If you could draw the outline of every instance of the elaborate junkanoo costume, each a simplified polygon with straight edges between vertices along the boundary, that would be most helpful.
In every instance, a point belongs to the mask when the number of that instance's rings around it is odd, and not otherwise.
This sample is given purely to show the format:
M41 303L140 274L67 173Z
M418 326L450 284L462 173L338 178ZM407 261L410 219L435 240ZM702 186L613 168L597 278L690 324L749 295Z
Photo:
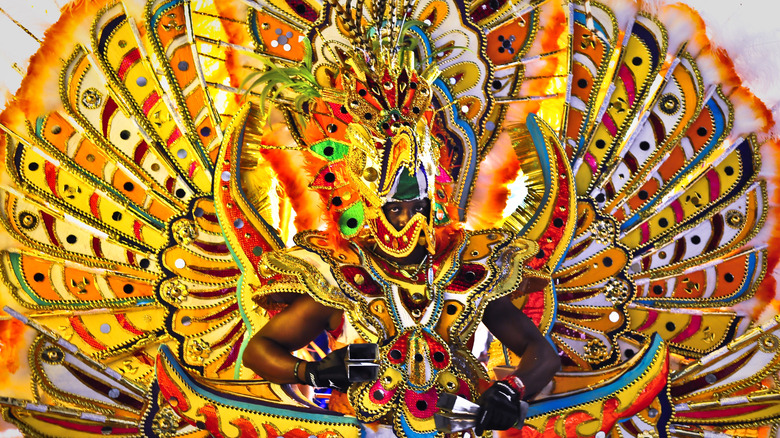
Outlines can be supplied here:
M14 180L0 189L2 223L18 244L0 257L9 314L38 332L29 353L33 396L0 397L5 418L30 436L291 437L368 436L381 430L403 437L445 436L435 416L452 414L436 405L452 396L477 402L487 382L522 361L498 341L492 343L486 368L472 352L473 335L489 303L506 298L526 313L558 352L564 368L530 404L524 424L499 434L528 437L637 437L776 436L780 407L776 376L780 361L777 319L761 320L748 304L765 305L774 284L761 283L777 262L765 245L751 242L768 220L767 181L760 179L759 145L773 149L765 107L740 84L725 55L710 46L696 13L677 5L645 10L630 2L449 1L223 1L151 0L144 4L96 0L73 3L49 32L14 100L1 115L6 171ZM317 407L294 387L261 380L241 362L247 343L271 318L301 295L344 312L339 342L378 344L377 376L346 388L345 406ZM416 214L398 230L381 211L384 204L413 200L429 201L429 214ZM428 253L419 264L396 264L421 246Z

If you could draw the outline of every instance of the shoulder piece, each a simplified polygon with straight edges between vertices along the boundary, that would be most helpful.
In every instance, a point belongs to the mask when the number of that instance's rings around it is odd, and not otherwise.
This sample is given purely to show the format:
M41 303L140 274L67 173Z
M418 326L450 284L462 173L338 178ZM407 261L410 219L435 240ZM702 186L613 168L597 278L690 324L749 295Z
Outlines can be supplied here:
M466 275L473 269L465 269L469 266L480 266L487 269L491 282L487 290L490 294L490 299L497 298L515 290L522 279L524 267L523 263L539 252L539 247L536 242L517 236L513 233L506 230L485 230L477 232L468 232L466 241L460 256L457 277L468 277L475 281L474 275Z
M326 237L314 230L297 234L295 240L298 246L282 251L264 253L258 265L257 273L267 281L262 294L265 302L270 302L270 298L286 293L305 293L324 305L343 310L347 318L364 339L374 342L378 336L376 325L365 319L368 312L368 304L362 292L372 292L370 276L359 267L360 259L355 253L347 251L337 253L327 245ZM343 287L346 282L354 287ZM358 282L367 287L361 288Z
M448 272L440 277L444 279L438 283L443 291L446 311L442 319L442 325L446 327L451 338L468 339L476 328L488 303L514 291L522 278L523 270L523 262L538 252L538 246L532 241L516 237L515 233L505 230L467 231L460 246L454 250Z

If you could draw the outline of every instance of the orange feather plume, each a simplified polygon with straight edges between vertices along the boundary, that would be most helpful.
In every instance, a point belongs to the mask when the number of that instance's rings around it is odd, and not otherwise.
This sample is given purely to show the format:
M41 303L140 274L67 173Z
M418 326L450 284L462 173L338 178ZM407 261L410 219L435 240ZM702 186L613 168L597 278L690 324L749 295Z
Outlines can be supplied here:
M296 213L295 226L297 230L316 229L322 222L321 213L323 209L318 196L309 189L310 176L303 170L301 165L305 160L305 154L299 151L272 149L261 149L262 157L268 161L278 178Z
M24 346L23 344L25 339L24 332L26 328L22 323L14 319L0 320L0 353L0 384L7 384L14 373L20 369L20 363L19 354Z
M499 137L491 150L481 164L469 208L468 225L475 229L491 228L499 226L503 218L502 214L510 194L508 185L516 179L520 170L520 165L514 151L508 134L504 131Z
M59 98L59 77L62 67L61 57L71 54L63 52L63 47L73 47L78 44L90 45L90 35L91 23L96 13L110 2L106 0L83 0L64 6L59 20L46 30L41 47L31 58L27 73L16 95L16 100L27 117L33 120L40 115L62 108Z
M752 317L756 319L768 308L774 309L773 314L780 313L780 298L777 294L777 280L774 274L780 262L780 251L772 250L772 248L780 248L780 189L780 152L780 142L776 139L770 139L761 146L762 164L761 177L767 181L769 210L766 224L756 240L764 242L770 249L767 253L767 273L760 285L752 301Z

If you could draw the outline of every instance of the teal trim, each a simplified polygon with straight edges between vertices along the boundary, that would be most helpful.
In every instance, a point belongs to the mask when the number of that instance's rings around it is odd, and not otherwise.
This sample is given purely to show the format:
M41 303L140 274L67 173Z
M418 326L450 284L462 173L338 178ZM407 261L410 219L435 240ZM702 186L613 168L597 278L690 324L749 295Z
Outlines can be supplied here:
M527 116L526 124L535 146L537 153L540 158L540 163L545 181L544 199L550 200L551 180L550 158L545 147L545 138L538 124L536 115L532 113ZM523 235L527 233L529 228L538 218L541 211L541 207L537 209L532 217L518 234Z
M250 334L251 325L247 314L244 308L241 294L243 282L243 273L247 269L251 269L253 267L247 267L241 264L240 260L225 233L226 228L222 226L222 219L221 215L217 214L217 218L220 224L227 248L230 252L232 257L236 264L242 272L242 274L239 278L236 291L236 295L239 313L244 324L245 329L245 333ZM234 379L240 379L240 368L242 364L242 356L250 337L246 335L242 342L239 352L239 356L234 367ZM244 134L245 126L242 126L237 146L237 154L240 154L240 150ZM221 182L215 178L214 184L217 185ZM240 175L235 175L234 178L240 178ZM228 147L226 142L224 147ZM264 220L262 224L266 224Z
M529 418L546 414L557 410L570 408L612 395L623 389L642 376L652 364L655 357L663 347L663 342L658 334L654 334L649 348L641 359L619 379L607 385L581 393L570 396L564 396L556 398L549 398L539 402L531 404L527 415Z
M157 8L157 11L153 15L151 19L151 27L154 28L159 18L163 13L163 11L179 3L183 3L183 0L172 0Z
M507 366L510 366L509 352L508 348L504 345L502 343L502 352L504 360L504 364Z
M46 306L50 304L42 300L32 291L24 278L23 274L21 270L20 262L21 254L9 253L9 258L15 275L22 289L29 297L35 301L37 305ZM79 302L76 303L78 307Z
M256 10L252 8L249 8L248 15L250 26L251 33L255 41L258 46L262 47L263 41L260 35L258 27L257 28Z
M251 328L249 319L242 305L242 296L241 294L243 282L243 273L239 278L236 291L236 295L237 299L239 312L244 323L245 331L245 335L240 347L238 357L234 366L234 379L240 379L240 371L242 363L243 354L251 337L250 328Z
M245 328L245 332L248 332L250 327L250 322L242 304L241 287L243 283L243 273L245 271L246 267L242 265L238 257L229 240L225 235L224 227L221 227L223 236L225 237L225 243L234 261L241 271L242 275L239 278L236 289L236 297L238 305L238 309ZM234 367L234 379L239 379L242 355L248 341L248 337L245 337L240 348L239 357ZM217 214L218 221L220 221L220 215Z
M557 320L557 294L555 286L551 281L551 289L552 289L551 293L553 301L552 305L553 313L551 318L551 322L546 332L542 333L555 349L555 344L551 337L552 328ZM561 260L562 261L565 257L562 257Z
M44 119L43 117L38 117L36 120L35 125L35 129L36 135L40 137L42 136Z
M583 12L574 10L574 19L577 23L581 24L586 27L588 27L587 22L586 23L587 17ZM600 31L605 37L609 34L605 30L601 23L594 18L593 23L597 31ZM602 39L605 45L608 46L609 41Z
M462 129L466 134L468 138L468 143L464 146L469 148L470 154L469 162L462 164L461 172L465 173L465 178L463 173L458 177L463 181L463 195L458 204L460 220L465 220L465 215L468 198L467 194L470 193L476 169L478 155L476 134L470 124L460 117L459 113L450 107L449 112L456 125ZM415 33L422 44L425 48L423 55L426 60L426 64L430 64L431 45L429 40L424 31L417 26L410 26L409 31ZM439 78L434 81L433 85L443 94L447 102L453 102L453 97L448 88L442 79Z
M313 413L305 412L304 409L290 407L288 410L279 403L279 407L271 406L271 402L263 402L244 396L222 394L214 389L203 385L191 378L176 360L174 355L168 346L164 344L160 346L159 353L165 357L171 368L183 381L186 386L196 392L198 396L224 405L233 408L254 412L290 418L297 418L302 420L328 424L352 424L360 428L362 426L356 418L337 413L316 409L321 412Z
M401 410L397 411L401 415L400 422L403 430L408 437L415 438L424 438L422 437L434 438L438 432L434 431L433 432L425 433L416 432L412 430L408 423L405 416Z

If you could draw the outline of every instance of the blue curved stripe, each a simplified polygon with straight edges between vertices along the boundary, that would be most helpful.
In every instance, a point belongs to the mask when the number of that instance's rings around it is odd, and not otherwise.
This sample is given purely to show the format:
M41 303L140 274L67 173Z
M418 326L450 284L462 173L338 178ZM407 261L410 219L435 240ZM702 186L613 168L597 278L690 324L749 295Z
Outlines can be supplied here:
M184 0L172 0L158 7L156 12L152 16L150 22L151 28L155 28L158 21L161 15L163 15L164 11L170 7L180 3L184 3Z
M426 437L430 438L434 438L438 432L434 431L433 432L425 433L417 432L411 429L405 416L405 415L401 414L400 419L401 426L407 437L422 438Z
M305 408L293 406L288 406L239 395L219 392L191 378L189 374L179 364L170 348L164 344L159 347L159 353L165 357L170 367L182 380L187 387L192 389L199 396L216 402L232 408L272 415L330 424L351 424L357 427L362 427L356 418L346 416L342 414L317 408Z
M412 32L418 35L419 40L425 47L425 53L424 53L426 61L430 59L431 47L430 41L424 31L420 27L415 25L410 27L407 31ZM431 63L430 62L426 62L426 65Z
M725 130L726 126L726 117L722 110L713 97L707 102L706 106L710 109L713 116L713 124L715 128L715 132L710 141L685 168L669 181L664 184L664 189L660 191L648 202L621 225L621 231L625 231L640 222L642 214L657 204L662 198L668 188L672 187L693 168L697 166L716 146Z
M536 114L530 113L526 119L526 124L531 136L538 155L540 158L540 163L545 181L545 189L543 199L550 201L551 179L550 157L545 146L545 142L544 135L539 127ZM541 205L534 213L532 217L526 224L518 234L523 235L527 233L528 229L537 219L543 208Z
M256 14L257 12L253 9L248 9L251 14L255 14L254 18L250 20L250 28L251 32L257 43L263 45L263 39L262 39L257 25L258 21L256 18ZM251 18L254 15L250 15Z
M599 388L594 389L583 393L552 399L547 399L540 402L531 404L527 416L531 417L543 415L558 410L571 408L577 405L593 402L595 400L607 397L627 387L634 381L642 376L651 365L658 353L663 347L663 343L659 335L654 334L651 341L650 347L642 358L634 367L630 369L618 380Z
M587 18L586 14L580 11L576 10L574 12L574 21L587 27ZM593 23L597 31L600 31L605 38L608 34L604 28L599 21L597 21L594 16ZM609 46L609 42L602 39L605 45L605 46Z
M741 289L731 296L715 300L707 300L708 306L712 307L725 306L729 306L746 294L751 288L754 282L752 281L745 281ZM674 300L666 299L662 300L656 299L637 299L633 301L643 305L655 307L663 305L666 306L671 305L679 307L685 307L696 300ZM756 251L749 254L748 262L748 266L745 277L747 279L753 278L758 263Z
M476 134L470 124L460 117L458 112L450 109L450 113L456 125L462 129L467 134L469 143L470 153L469 163L466 168L461 167L461 176L458 178L463 178L462 171L466 171L463 187L463 194L468 194L472 185L477 163L477 141ZM431 44L426 34L417 26L411 26L408 30L415 33L425 48L425 52L423 54L427 62L431 57ZM439 78L434 81L433 85L445 95L447 102L453 102L453 97L448 88L442 79ZM459 204L459 210L460 220L465 220L465 213L469 196L461 196ZM430 62L425 63L430 65Z

